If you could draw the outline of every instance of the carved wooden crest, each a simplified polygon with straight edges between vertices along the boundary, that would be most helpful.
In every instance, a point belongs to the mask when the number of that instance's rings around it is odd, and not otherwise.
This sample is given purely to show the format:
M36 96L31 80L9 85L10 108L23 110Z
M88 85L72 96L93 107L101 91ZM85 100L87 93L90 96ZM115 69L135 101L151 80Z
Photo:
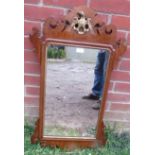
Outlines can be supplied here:
M105 43L114 43L116 39L116 27L113 25L107 25L102 21L100 19L98 15L91 9L84 6L82 7L78 7L71 11L65 16L58 19L50 18L46 20L44 25L43 32L46 37L50 38L50 37L62 38L66 38L66 34L68 39L84 39L87 37L87 41L92 41L92 38L96 37L95 38L93 41ZM61 37L59 35L60 31L61 33Z
M103 22L95 12L95 11L85 6L79 6L81 7L77 7L72 10L68 12L68 14L58 19L54 18L48 18L45 22L43 28L43 36L39 37L40 32L35 28L34 27L33 32L30 36L30 38L34 45L37 50L39 59L40 59L40 50L43 42L51 38L62 39L66 40L79 41L81 42L82 40L93 44L94 43L108 44L112 46L115 50L116 54L115 53L115 57L117 60L119 56L123 54L123 53L126 49L127 45L126 40L121 38L118 40L116 40L117 31L116 26L111 24L107 25Z

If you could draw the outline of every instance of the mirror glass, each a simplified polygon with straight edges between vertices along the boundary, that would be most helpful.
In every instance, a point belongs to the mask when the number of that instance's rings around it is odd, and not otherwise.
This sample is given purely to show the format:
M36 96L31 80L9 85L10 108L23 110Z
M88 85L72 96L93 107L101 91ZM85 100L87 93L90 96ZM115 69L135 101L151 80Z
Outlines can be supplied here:
M44 103L45 107L44 112L44 131L43 135L46 136L74 137L96 137L96 129L98 117L102 95L104 83L104 79L106 74L107 66L109 58L109 52L104 49L95 49L70 46L51 45L46 48L45 69L45 90Z

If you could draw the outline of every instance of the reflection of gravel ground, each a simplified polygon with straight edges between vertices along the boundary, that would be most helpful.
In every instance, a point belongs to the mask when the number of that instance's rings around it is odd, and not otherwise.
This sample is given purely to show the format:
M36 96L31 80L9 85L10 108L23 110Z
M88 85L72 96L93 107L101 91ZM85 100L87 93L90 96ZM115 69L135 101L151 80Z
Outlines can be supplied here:
M48 63L47 68L47 73L46 84L47 82L46 90L45 121L45 126L59 126L67 128L77 129L84 132L89 128L95 127L97 122L98 111L93 110L91 107L92 105L95 101L83 100L81 96L86 95L91 91L92 83L93 85L94 71L94 65L96 64L81 63L77 62L62 62L60 63Z

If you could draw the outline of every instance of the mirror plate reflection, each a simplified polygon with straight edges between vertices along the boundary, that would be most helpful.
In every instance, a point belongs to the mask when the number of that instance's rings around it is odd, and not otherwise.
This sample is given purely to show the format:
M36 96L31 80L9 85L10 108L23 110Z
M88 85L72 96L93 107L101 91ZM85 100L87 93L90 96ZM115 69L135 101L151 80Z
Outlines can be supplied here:
M100 52L105 53L109 53L104 50L77 47L63 46L55 46L49 45L46 51L45 85L45 105L44 128L44 136L50 136L73 137L95 137L96 132L96 128L99 110L95 110L92 108L94 104L96 104L97 100L88 100L81 98L84 96L89 94L93 85L94 81L94 71L97 59L98 53ZM106 69L106 61L104 66Z

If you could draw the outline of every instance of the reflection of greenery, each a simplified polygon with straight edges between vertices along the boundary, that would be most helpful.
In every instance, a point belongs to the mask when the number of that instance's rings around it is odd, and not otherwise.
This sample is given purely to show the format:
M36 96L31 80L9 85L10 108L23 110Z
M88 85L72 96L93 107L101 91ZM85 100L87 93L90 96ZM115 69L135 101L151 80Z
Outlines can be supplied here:
M79 136L90 137L94 137L96 133L96 129L94 128L88 128L84 130L86 131L82 131L81 129L66 128L59 126L46 126L46 128L44 128L44 134L46 135L50 135L65 136L72 136L70 137L74 136L72 137L76 136L74 137Z
M94 135L95 137L96 133L96 128L92 127L93 128L89 128L88 127L87 132L89 135Z
M44 134L46 135L50 135L65 136L80 136L80 131L79 133L78 129L74 129L70 128L71 129L61 127L59 126L47 127L46 125L46 128L44 130Z
M55 127L46 127L44 130L44 134L46 135L50 135L65 136L79 136L79 132L77 130L73 129L66 129L62 127L58 126L53 126Z
M66 54L64 49L62 48L56 48L50 47L49 49L48 47L47 56L49 58L60 59L65 58Z

